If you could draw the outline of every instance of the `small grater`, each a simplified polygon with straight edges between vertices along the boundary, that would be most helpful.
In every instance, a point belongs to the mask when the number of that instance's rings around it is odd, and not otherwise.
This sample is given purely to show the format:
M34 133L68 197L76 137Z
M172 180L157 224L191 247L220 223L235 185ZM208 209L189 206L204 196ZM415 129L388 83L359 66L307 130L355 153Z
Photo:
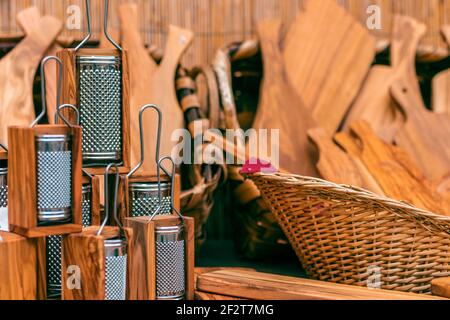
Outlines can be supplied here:
M127 291L127 273L128 245L122 223L120 221L117 215L117 198L119 182L119 170L116 164L109 164L105 171L105 217L98 231L97 236L100 236L109 219L109 202L108 173L113 165L116 169L114 190L113 211L113 217L119 229L119 236L114 238L104 240L105 256L105 300L125 300Z
M160 169L163 169L162 164L163 160L168 160L172 163L171 184L171 212L174 211L179 217L182 223L172 226L156 226L155 231L156 271L156 299L161 300L181 300L185 298L186 294L186 243L184 230L185 226L184 219L180 212L174 207L174 190L175 166L172 158L168 157L163 157L158 162L158 170L157 174L158 180L158 185L161 186ZM152 220L161 213L159 211L163 208L161 188L159 188L159 208L154 212L150 218Z
M108 35L108 13L109 1L105 0L104 32L107 38L121 54L117 55L97 55L92 52L86 53L80 52L76 57L76 76L78 97L77 102L80 112L80 124L83 129L82 146L83 160L84 166L104 166L110 163L118 164L122 162L123 141L122 132L122 63L121 58L122 48ZM78 52L87 42L91 36L91 22L90 1L86 0L86 9L88 29L88 34L74 50Z
M171 182L163 182L145 181L146 179L142 179L142 181L137 181L129 182L129 217L134 217L149 216L158 209L160 214L166 215L171 214ZM161 133L162 113L159 107L155 105L149 104L143 106L140 110L139 117L140 139L140 146L141 158L139 163L130 172L127 176L129 180L133 175L142 165L144 161L144 146L143 119L144 112L148 109L152 109L156 111L158 115L157 140L155 156L156 154L156 163L159 159L159 154ZM159 189L161 191L162 201L162 205L160 209L159 206Z
M8 204L8 186L7 182L8 166L8 160L6 159L0 159L0 208L7 208ZM4 145L0 144L1 149L2 147L7 153L7 149Z
M37 134L35 137L37 180L37 215L38 225L51 225L55 224L66 223L71 220L72 196L72 143L70 135L62 134ZM59 115L70 129L71 125L60 113L63 108L70 107L76 111L77 109L71 105L59 105L59 99L61 90L62 68L62 63L60 59L51 55L41 61L42 111L29 127L34 128L38 123L46 114L45 77L44 69L47 62L54 59L59 66L58 92L57 99L57 112L56 119Z

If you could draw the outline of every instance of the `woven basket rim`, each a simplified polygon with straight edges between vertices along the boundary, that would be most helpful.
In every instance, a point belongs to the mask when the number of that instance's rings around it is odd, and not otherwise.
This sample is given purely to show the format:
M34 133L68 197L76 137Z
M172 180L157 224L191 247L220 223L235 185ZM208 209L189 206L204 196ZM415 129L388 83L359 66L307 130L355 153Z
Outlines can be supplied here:
M253 180L260 178L268 181L286 185L299 186L303 188L315 189L319 189L347 197L351 196L360 200L364 200L390 211L404 218L410 219L413 218L420 223L427 222L426 225L431 225L449 234L450 234L450 216L435 213L418 208L408 203L396 200L370 192L362 188L344 184L338 184L318 178L286 173L254 173L250 174L245 174L246 178Z

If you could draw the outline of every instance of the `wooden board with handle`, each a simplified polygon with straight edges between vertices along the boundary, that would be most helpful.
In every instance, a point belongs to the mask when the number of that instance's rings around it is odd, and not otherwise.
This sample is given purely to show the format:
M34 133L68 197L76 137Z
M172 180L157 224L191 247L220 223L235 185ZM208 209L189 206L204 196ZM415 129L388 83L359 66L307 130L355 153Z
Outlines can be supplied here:
M434 112L439 113L446 113L450 114L450 70L449 69L442 71L435 76L432 81L432 107ZM447 42L450 48L450 25L446 25L442 27L442 33Z
M45 16L39 21L39 27L28 35L9 53L0 61L0 143L7 144L7 128L12 125L27 126L32 122L35 117L33 98L33 83L35 74L39 64L44 54L60 32L63 24L56 18Z
M334 143L331 137L330 138L322 128L317 128L308 131L308 136L314 143L318 149L320 154L319 161L317 165L320 175L325 179L340 184L348 184L354 186L360 187L381 195L384 194L381 188L366 168L360 165L348 154Z
M57 68L56 64L52 63L47 65L45 69L46 87L46 96L47 116L49 124L54 124L54 119L56 111L57 105ZM41 16L38 7L33 6L19 12L17 16L17 22L26 34L32 33L34 29L39 27L39 23ZM45 54L47 56L56 56L56 52L63 48L55 42L50 47Z
M348 129L352 123L362 119L370 122L377 135L387 142L392 142L397 132L402 126L404 122L404 118L396 106L395 102L390 95L390 86L399 79L403 79L408 82L416 97L420 97L420 92L417 80L415 64L416 50L420 39L422 38L426 31L425 25L409 17L401 16L394 17L394 27L391 44L391 66L387 66L377 65L372 67L366 80L352 107L344 124L344 128Z
M308 128L313 128L317 126L311 116L310 111L305 106L288 80L280 47L281 39L281 21L273 21L263 21L258 24L258 33L262 50L264 71L264 76L260 91L260 100L253 126L254 129L268 129L270 135L270 129L279 130L279 145L271 146L268 142L268 150L274 147L279 147L279 158L280 166L292 173L313 176L319 176L315 167L316 150L308 140L307 133Z
M388 290L379 289L375 290L363 287L346 285L300 278L269 274L252 271L238 270L221 270L203 274L198 277L196 286L199 291L254 300L421 300L419 299L429 300L442 299L442 298L425 295Z
M406 150L417 163L430 180L434 182L439 181L450 173L450 145L449 141L450 133L450 114L438 114L428 111L421 100L417 100L406 83L402 81L397 81L392 85L391 92L400 107L406 118L406 123L396 136L395 139L396 144Z
M437 192L432 184L425 176L409 156L402 150L395 146L391 146L380 139L372 129L368 123L363 120L353 124L350 128L353 137L356 138L361 149L360 154L362 161L382 188L386 196L401 201L405 201L419 208L433 212L433 213L446 215L450 214L450 207Z
M285 43L284 56L288 76L297 92L303 99L306 105L313 110L313 118L331 135L336 132L353 100L356 96L369 70L375 55L375 40L364 26L359 23L355 19L333 0L308 0L305 4L305 10L300 12L287 34Z

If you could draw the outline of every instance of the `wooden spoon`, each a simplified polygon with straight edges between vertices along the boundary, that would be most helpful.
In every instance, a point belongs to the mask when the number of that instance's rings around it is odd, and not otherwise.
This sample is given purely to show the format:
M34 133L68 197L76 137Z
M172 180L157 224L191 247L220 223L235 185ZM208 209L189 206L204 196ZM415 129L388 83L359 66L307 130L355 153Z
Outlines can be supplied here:
M27 126L32 122L35 117L33 98L33 83L35 74L42 57L61 31L62 25L61 21L52 17L46 16L40 19L38 27L29 34L7 55L0 62L0 142L7 145L7 128L12 125Z
M308 141L307 130L317 126L310 113L288 80L280 47L281 39L281 21L263 21L258 24L258 31L263 57L264 75L260 92L260 100L253 126L256 129L279 129L279 158L280 166L292 173L313 176L319 176L315 165L317 154L312 144Z
M56 79L57 73L57 68L56 64L52 63L47 65L45 69L46 85L46 94L47 116L49 124L54 124L54 119L56 111L57 104L56 100L57 92L57 83ZM19 12L16 17L18 25L22 28L25 34L30 34L34 30L39 27L41 17L38 7L33 6ZM47 56L56 56L56 52L63 48L55 42L50 47L45 54Z

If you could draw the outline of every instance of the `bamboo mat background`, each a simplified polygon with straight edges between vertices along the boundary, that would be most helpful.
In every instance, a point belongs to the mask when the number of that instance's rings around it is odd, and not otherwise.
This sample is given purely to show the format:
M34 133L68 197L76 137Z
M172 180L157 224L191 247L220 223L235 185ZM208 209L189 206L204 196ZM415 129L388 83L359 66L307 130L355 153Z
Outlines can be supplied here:
M302 8L304 0L110 0L110 24L112 28L118 28L117 7L120 3L129 2L136 2L139 6L141 32L146 44L151 44L164 48L166 30L169 23L178 25L193 30L196 36L193 45L184 57L183 63L188 67L210 62L212 57L218 48L235 41L240 41L253 37L255 32L255 23L261 19L272 18L280 18L288 25ZM374 4L379 5L382 10L382 30L375 30L371 31L379 38L388 38L391 28L391 19L393 14L397 13L410 15L426 23L428 27L428 33L422 42L422 46L426 47L429 52L438 49L447 51L447 47L443 41L440 32L440 27L446 23L450 23L450 0L335 0L347 9L364 24L368 16L366 11L368 6ZM79 5L81 9L81 14L84 19L84 0L0 0L0 38L8 38L21 37L22 33L15 20L16 15L21 9L34 5L38 7L42 13L54 15L65 21L68 15L66 11L69 5ZM92 0L93 40L98 39L101 28L103 0ZM69 35L78 40L84 37L85 28L83 19L81 30L65 30L63 35Z

